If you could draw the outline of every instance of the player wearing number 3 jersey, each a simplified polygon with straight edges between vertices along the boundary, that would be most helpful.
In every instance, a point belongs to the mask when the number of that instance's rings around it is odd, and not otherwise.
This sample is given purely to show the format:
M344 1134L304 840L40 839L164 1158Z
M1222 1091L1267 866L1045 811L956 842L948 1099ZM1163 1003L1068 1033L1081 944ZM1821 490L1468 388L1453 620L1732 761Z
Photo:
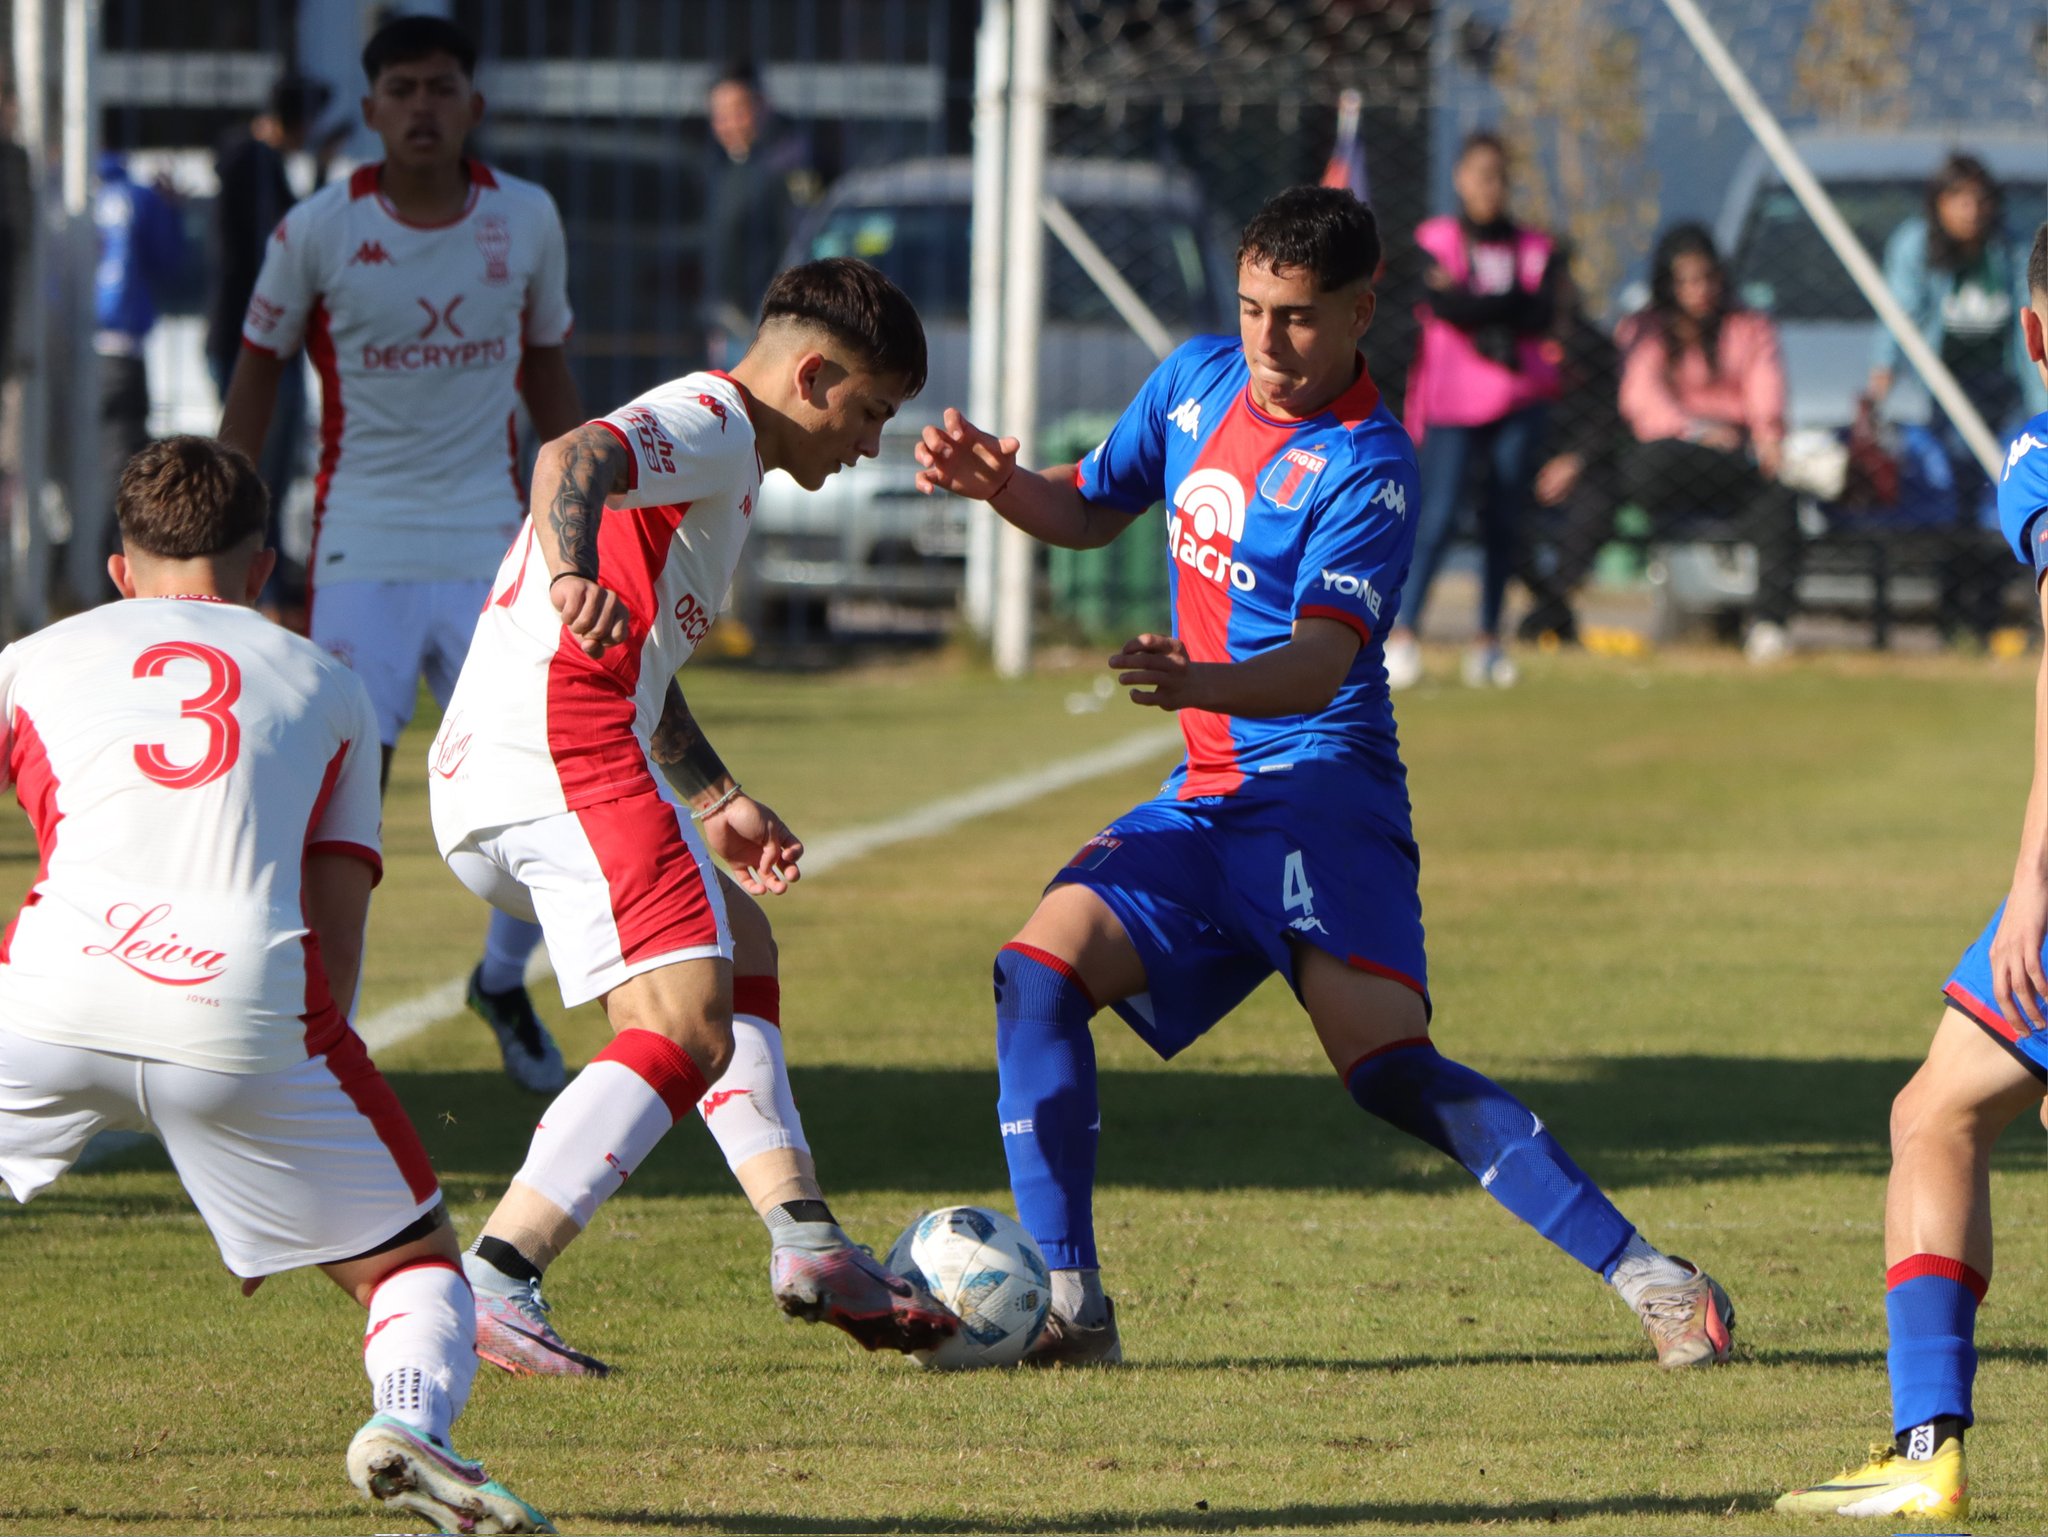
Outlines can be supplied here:
M117 502L124 549L108 565L125 600L56 624L0 652L0 759L34 828L42 869L0 948L0 1179L24 1202L62 1175L101 1128L155 1133L245 1292L276 1271L317 1264L370 1310L363 1348L377 1411L348 1447L348 1473L365 1495L423 1515L443 1531L551 1531L544 1518L448 1446L475 1372L473 1305L433 1171L411 1124L349 1025L371 888L380 871L377 725L366 690L342 664L252 610L276 556L262 548L268 499L254 466L238 451L188 436L150 445L125 470Z
M1100 1282L1091 1206L1099 1114L1090 1016L1111 1007L1164 1058L1189 1046L1276 971L1289 981L1348 1091L1362 1108L1461 1162L1496 1200L1605 1279L1637 1310L1665 1367L1725 1360L1734 1316L1724 1293L1695 1268L1650 1248L1524 1105L1431 1044L1415 847L1381 650L1411 561L1417 491L1413 446L1381 400L1356 348L1372 318L1379 241L1372 213L1347 192L1304 187L1276 196L1245 230L1239 258L1240 337L1196 338L1165 360L1101 445L1079 465L1020 472L1016 439L996 439L952 413L919 444L920 483L989 501L1009 522L1050 543L1081 548L1108 543L1161 501L1176 633L1135 637L1111 663L1138 703L1178 711L1187 753L1158 796L1113 823L1072 858L995 966L1000 1125L1018 1211L1054 1269L1053 1313L1031 1359L1082 1362L1120 1359L1117 1324Z

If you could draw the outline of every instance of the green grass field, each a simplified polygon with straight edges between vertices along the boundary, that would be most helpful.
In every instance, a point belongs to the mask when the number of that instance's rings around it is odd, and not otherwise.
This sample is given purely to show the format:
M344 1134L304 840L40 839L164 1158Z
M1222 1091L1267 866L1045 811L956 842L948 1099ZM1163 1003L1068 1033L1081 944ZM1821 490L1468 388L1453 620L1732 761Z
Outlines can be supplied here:
M1537 658L1513 693L1422 692L1399 707L1422 847L1438 1043L1521 1092L1654 1241L1706 1263L1737 1300L1738 1360L1725 1370L1662 1377L1622 1304L1430 1153L1360 1115L1333 1080L1285 989L1270 986L1181 1061L1164 1068L1111 1019L1102 1025L1101 1245L1130 1363L1118 1371L931 1375L781 1319L766 1299L766 1240L700 1127L682 1127L549 1276L563 1333L623 1368L605 1383L513 1381L485 1367L458 1439L572 1532L1402 1531L1771 1532L1774 1495L1853 1461L1888 1432L1880 1255L1887 1102L1925 1050L1946 971L2004 891L2028 773L2032 662L1815 660L1759 676L1721 658L1677 654L1640 662ZM283 1276L243 1302L161 1158L132 1154L0 1215L0 1531L373 1532L380 1520L345 1484L340 1450L367 1410L354 1308L317 1275ZM1116 775L836 868L775 903L792 1074L828 1192L847 1227L879 1247L927 1205L1008 1202L995 1124L988 963L1058 862L1158 779L1150 768ZM812 838L1158 725L1128 705L1070 714L1092 675L1070 670L1011 687L939 662L811 679L716 671L691 678L693 704L742 778ZM2012 1134L1996 1175L2001 1267L1981 1322L1974 1528L2048 1531L2048 1451L2031 1430L2048 1347L2022 1301L2048 1276L2041 1130ZM520 1161L537 1105L506 1086L482 1028L460 1018L381 1055L434 1153L465 1235ZM425 828L421 725L405 745L367 965L369 1011L444 981L469 965L484 916L434 858ZM25 827L10 809L0 836L11 891L33 870ZM557 1021L573 1062L598 1048L603 1022L592 1007Z

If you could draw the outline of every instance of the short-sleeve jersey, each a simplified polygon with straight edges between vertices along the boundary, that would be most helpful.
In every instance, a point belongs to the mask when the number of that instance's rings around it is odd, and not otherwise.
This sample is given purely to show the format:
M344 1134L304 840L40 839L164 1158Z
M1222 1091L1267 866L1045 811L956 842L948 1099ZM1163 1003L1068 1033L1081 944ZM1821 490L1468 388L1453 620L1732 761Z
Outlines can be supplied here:
M2048 510L2048 412L2032 418L2009 446L1998 489L1997 501L2002 531L2017 558L2033 572L2037 583L2048 569L2048 519L2040 515Z
M518 377L524 348L561 346L570 331L564 234L553 200L538 186L469 161L470 189L466 210L450 223L426 227L403 220L379 190L379 165L366 166L294 207L273 231L244 323L244 345L287 357L303 344L321 379L321 420L311 572L314 582L481 580L498 559L523 513L516 432Z
M763 477L747 397L740 386L723 373L699 372L665 383L599 420L629 455L628 490L610 497L598 525L598 581L621 599L631 619L628 638L594 661L569 636L549 596L550 575L529 519L502 561L429 758L430 801L437 839L444 854L472 831L524 822L625 797L655 787L648 743L662 713L667 686L707 633L729 589Z
M1180 799L1236 793L1253 776L1277 776L1310 759L1355 764L1386 789L1362 805L1405 832L1409 809L1384 666L1383 640L1395 614L1413 550L1417 481L1413 442L1384 405L1362 362L1355 384L1321 413L1299 420L1273 418L1253 403L1240 341L1228 336L1191 340L1162 362L1101 444L1077 467L1077 487L1089 499L1133 514L1163 500L1175 632L1196 662L1240 662L1286 642L1300 617L1330 618L1354 628L1363 642L1331 705L1312 714L1258 720L1186 709L1178 713L1187 755L1165 786Z
M380 749L372 706L359 680L327 653L245 608L209 600L164 598L119 601L53 625L0 651L0 757L33 828L42 864L30 894L0 943L0 1019L9 1031L37 1039L230 1073L274 1072L327 1050L347 1027L334 1005L303 905L303 873L308 854L337 853L380 867Z

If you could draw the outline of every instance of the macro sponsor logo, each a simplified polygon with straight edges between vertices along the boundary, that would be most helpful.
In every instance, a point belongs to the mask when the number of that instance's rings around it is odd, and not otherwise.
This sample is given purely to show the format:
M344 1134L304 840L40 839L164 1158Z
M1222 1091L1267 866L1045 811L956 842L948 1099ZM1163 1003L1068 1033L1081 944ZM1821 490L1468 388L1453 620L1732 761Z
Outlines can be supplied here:
M1195 470L1180 483L1173 496L1174 514L1167 520L1172 557L1206 579L1247 593L1257 586L1254 571L1211 542L1224 537L1234 546L1244 533L1247 499L1243 484L1230 472L1211 467Z
M111 958L145 979L163 986L182 987L202 986L218 980L229 967L223 951L195 945L175 932L172 904L162 902L146 908L130 901L111 905L103 919L116 936L107 943L83 946L82 953L90 958Z
M644 407L629 407L618 413L618 418L632 433L639 443L643 461L649 469L668 474L675 473L674 446L655 414Z
M359 265L372 266L376 265L395 264L394 260L378 240L364 240L346 263L350 266Z
M506 338L495 338L463 341L453 344L419 342L386 346L365 345L362 350L362 365L366 371L412 373L468 368L473 366L503 363L510 356Z
M1366 579L1347 573L1338 572L1323 568L1320 574L1321 585L1326 590L1337 595L1361 600L1373 618L1378 619L1381 614L1382 598Z

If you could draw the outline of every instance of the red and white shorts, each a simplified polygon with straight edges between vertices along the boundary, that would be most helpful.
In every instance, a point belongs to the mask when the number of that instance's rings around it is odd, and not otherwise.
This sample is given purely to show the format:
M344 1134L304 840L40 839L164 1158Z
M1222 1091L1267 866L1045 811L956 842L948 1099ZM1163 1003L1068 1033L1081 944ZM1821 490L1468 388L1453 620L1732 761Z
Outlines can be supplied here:
M698 829L684 808L652 787L620 800L469 834L446 853L448 865L470 890L510 915L540 924L565 1006L572 1007L599 997L635 976L681 961L733 957L733 941L714 865Z
M352 1258L373 1250L433 1210L441 1199L436 1177L409 1118L353 1031L346 1031L326 1053L271 1073L227 1073L34 1039L0 1029L0 1177L18 1201L26 1202L70 1168L97 1131L146 1131L161 1140L230 1271L243 1279Z

